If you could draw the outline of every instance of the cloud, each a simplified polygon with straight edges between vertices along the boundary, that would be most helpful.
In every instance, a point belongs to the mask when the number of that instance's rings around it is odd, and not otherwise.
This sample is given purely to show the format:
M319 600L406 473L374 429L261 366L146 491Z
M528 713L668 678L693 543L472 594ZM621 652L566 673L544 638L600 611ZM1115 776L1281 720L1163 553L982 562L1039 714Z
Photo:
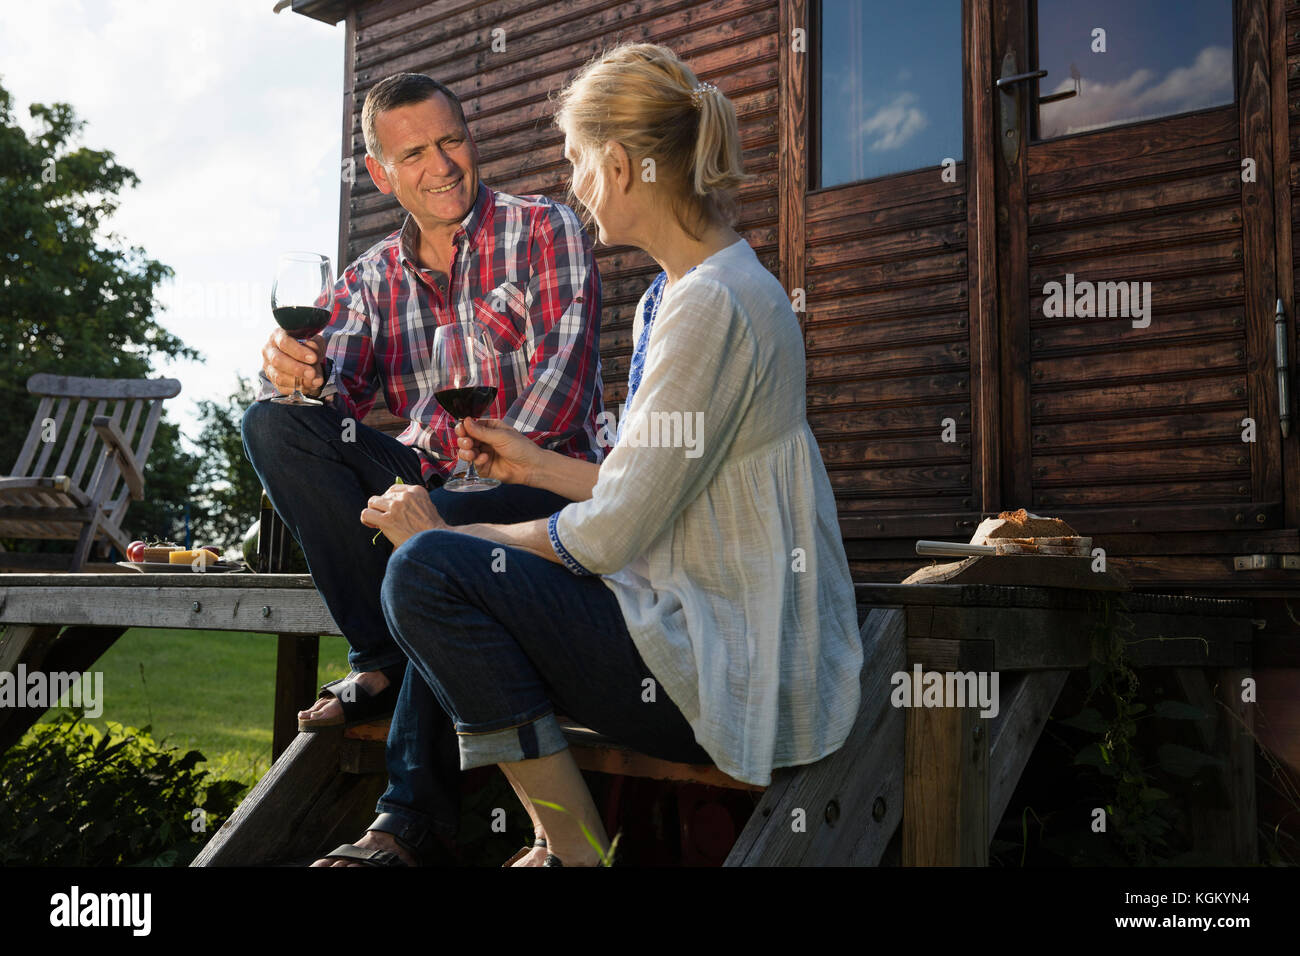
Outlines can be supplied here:
M272 328L268 290L279 252L307 248L333 255L337 242L342 91L343 31L288 12L272 15L270 0L224 0L220 4L168 0L42 0L36 3L0 3L0 81L13 95L20 122L30 102L69 102L87 124L81 140L90 147L110 150L142 179L138 187L124 193L110 229L176 270L176 284L160 287L158 297L171 306L158 317L162 325L204 354L206 362L158 363L157 373L181 378L185 390L166 407L188 437L197 436L195 399L222 399L233 391L236 374L256 376L259 350Z
M880 108L871 116L862 122L859 128L859 135L869 140L868 149L874 151L897 149L929 124L924 112L912 105L918 99L914 93L905 91L899 94L888 104Z
M1081 95L1044 107L1042 136L1047 137L1082 132L1121 122L1133 122L1203 108L1209 105L1230 102L1233 94L1233 68L1232 51L1227 47L1211 46L1200 50L1191 65L1172 69L1162 79L1151 69L1138 69L1125 79L1110 83L1083 78ZM1073 80L1063 79L1051 92L1073 89Z

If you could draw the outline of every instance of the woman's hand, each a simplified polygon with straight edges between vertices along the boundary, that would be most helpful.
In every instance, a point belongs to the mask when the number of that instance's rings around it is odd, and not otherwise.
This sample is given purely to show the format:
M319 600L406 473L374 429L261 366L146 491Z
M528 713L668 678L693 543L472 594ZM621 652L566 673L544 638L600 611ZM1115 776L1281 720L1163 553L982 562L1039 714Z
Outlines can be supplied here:
M392 543L395 549L411 537L423 531L444 529L448 527L433 504L427 489L419 484L393 484L383 495L369 497L367 508L361 512L360 521L368 527L378 528Z
M499 420L467 418L456 425L460 459L472 462L480 475L512 484L530 484L543 450L514 428Z

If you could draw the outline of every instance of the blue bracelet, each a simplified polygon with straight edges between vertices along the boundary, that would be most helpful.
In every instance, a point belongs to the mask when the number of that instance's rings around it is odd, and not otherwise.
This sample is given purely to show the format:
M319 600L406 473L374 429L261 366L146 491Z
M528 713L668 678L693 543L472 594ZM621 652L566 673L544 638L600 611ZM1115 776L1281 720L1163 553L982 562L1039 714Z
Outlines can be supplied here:
M592 572L588 570L570 554L561 543L557 533L557 522L560 512L556 511L548 520L548 533L554 551L568 570L577 575L592 576Z

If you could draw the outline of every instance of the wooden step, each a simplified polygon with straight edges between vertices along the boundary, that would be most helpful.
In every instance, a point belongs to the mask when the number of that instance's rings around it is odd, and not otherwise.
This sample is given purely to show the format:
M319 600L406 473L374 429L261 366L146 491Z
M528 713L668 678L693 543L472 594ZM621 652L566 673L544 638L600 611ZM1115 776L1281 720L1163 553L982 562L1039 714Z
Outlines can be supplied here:
M640 753L569 719L561 716L559 720L579 769L607 774L703 784L731 789L741 789L761 792L766 788L736 780L710 764L691 764L668 761ZM384 748L390 721L383 719L350 728L344 732L344 741L340 757L340 766L345 772L366 773L383 771L384 765Z

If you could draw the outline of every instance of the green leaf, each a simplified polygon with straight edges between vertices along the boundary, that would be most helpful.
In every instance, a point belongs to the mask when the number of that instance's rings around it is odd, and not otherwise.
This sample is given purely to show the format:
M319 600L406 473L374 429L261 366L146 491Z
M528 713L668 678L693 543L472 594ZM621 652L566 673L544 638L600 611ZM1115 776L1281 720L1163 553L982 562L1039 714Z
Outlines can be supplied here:
M1085 746L1075 755L1074 764L1094 767L1098 769L1109 769L1100 744L1096 742L1091 742Z
M1166 699L1159 702L1155 705L1153 711L1156 716L1167 719L1182 720L1191 720L1195 721L1207 719L1208 715L1200 708L1186 702Z
M1179 777L1188 778L1193 776L1205 767L1223 767L1223 761L1216 757L1178 744L1164 743L1157 749L1157 763L1164 770Z
M1099 712L1093 708L1085 708L1077 714L1071 717L1058 720L1060 724L1094 734L1104 734L1108 728L1108 724Z

